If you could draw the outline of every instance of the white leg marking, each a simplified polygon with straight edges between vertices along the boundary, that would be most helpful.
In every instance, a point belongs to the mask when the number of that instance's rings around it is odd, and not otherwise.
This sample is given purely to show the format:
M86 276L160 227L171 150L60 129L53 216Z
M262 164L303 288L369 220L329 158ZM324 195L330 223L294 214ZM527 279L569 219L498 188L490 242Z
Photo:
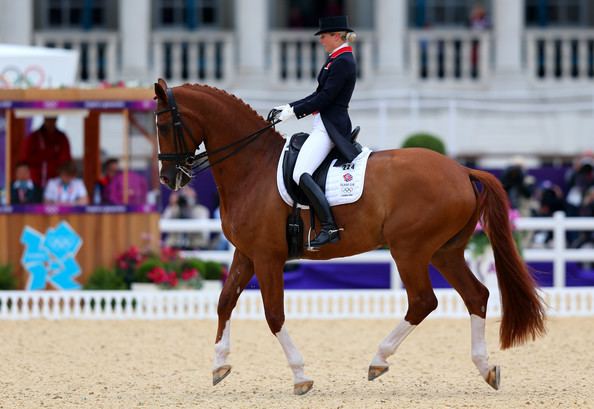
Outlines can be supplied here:
M380 344L377 353L372 360L370 366L389 366L387 358L393 354L401 343L414 329L417 325L411 325L408 321L402 320L397 326Z
M215 354L213 366L215 370L226 364L228 356L230 352L230 321L228 320L225 325L222 337L219 342L215 344Z
M296 384L311 380L311 379L304 375L304 361L301 355L293 343L287 331L283 326L279 332L275 334L282 347L294 376L294 384Z
M485 337L485 319L471 313L471 354L472 360L485 380L489 371L488 360Z

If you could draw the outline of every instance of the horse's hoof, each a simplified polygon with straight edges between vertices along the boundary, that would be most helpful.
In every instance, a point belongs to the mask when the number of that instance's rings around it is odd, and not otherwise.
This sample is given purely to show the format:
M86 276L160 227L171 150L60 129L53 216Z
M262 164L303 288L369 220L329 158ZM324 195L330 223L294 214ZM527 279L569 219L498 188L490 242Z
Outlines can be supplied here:
M371 381L382 375L388 371L390 367L386 366L371 366L369 367L368 376L368 380Z
M313 380L308 380L294 385L294 394L297 395L303 395L310 391L312 389L313 385Z
M229 365L224 365L214 370L213 371L213 386L215 386L227 376L228 376L231 371L231 366Z
M498 391L500 384L500 367L498 366L493 366L489 371L486 378L485 379L488 384L493 388Z

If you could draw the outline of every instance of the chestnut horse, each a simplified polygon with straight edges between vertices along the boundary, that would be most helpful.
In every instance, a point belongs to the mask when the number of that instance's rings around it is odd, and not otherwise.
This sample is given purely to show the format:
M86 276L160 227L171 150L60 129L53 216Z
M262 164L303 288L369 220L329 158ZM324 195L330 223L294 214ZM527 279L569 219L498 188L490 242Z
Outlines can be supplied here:
M401 149L374 152L368 162L363 196L353 204L337 206L333 210L337 222L344 230L340 242L326 245L316 252L306 251L304 257L310 259L331 259L369 251L387 245L395 261L408 298L408 309L403 321L381 342L369 368L368 379L372 380L388 370L387 358L394 353L401 342L438 304L428 273L429 263L433 264L461 296L469 312L471 320L471 357L481 376L496 390L499 386L499 367L488 365L485 337L485 318L489 291L471 272L464 259L464 250L480 218L492 244L502 304L500 343L503 349L517 345L544 333L544 306L536 290L535 283L514 245L508 215L507 196L498 180L488 173L464 167L447 157L425 149ZM272 333L278 338L294 376L294 394L304 394L312 388L313 381L305 375L303 358L285 328L283 267L288 257L285 224L291 208L282 201L277 189L276 178L277 166L285 140L271 125L240 99L214 87L186 84L172 89L161 79L155 84L160 174L160 181L173 190L179 189L190 181L197 160L196 151L203 142L219 193L222 227L225 235L235 247L234 257L218 302L218 328L216 336L213 381L215 385L231 372L227 361L230 350L230 318L239 296L254 274L259 281L267 322ZM307 210L303 217L307 233L309 216Z

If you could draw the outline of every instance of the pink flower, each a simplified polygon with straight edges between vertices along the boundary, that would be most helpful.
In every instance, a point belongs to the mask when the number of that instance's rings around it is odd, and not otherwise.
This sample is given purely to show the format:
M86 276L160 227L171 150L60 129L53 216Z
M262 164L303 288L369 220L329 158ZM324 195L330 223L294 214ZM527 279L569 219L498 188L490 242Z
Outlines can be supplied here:
M516 226L515 225L516 220L520 217L520 212L516 209L510 209L509 212L509 220L511 225L514 230Z

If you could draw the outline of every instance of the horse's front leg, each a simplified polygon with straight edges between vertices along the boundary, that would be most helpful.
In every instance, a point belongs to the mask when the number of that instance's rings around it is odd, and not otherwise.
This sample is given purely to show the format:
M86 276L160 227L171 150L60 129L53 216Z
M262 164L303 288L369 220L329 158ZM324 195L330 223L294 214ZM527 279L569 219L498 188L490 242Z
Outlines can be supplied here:
M215 344L215 355L213 365L213 385L216 385L230 373L231 367L227 361L230 350L230 318L239 296L254 274L253 262L237 250L235 250L233 260L229 271L229 275L224 285L219 298L218 307L218 327Z
M264 306L266 319L271 331L277 338L285 354L294 377L294 393L298 395L302 395L308 392L313 387L313 381L304 374L304 359L291 339L285 326L284 301L283 260L267 260L261 261L255 260L256 275L260 285Z

